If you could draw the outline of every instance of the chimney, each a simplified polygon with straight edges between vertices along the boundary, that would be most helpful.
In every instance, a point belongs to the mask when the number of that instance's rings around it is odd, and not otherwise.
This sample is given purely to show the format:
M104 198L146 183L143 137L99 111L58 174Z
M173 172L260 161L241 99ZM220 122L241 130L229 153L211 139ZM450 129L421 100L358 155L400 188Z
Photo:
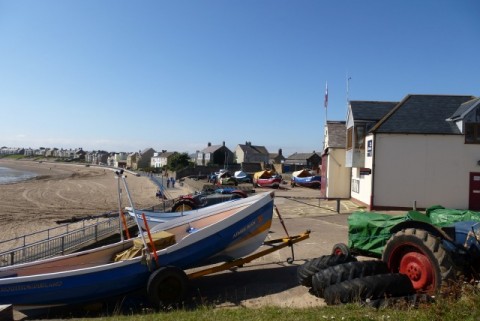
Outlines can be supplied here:
M208 142L208 145L206 146L211 147L211 142Z
M278 155L281 156L282 156L282 151L281 147L278 151Z
M223 145L225 148L225 141L223 141Z

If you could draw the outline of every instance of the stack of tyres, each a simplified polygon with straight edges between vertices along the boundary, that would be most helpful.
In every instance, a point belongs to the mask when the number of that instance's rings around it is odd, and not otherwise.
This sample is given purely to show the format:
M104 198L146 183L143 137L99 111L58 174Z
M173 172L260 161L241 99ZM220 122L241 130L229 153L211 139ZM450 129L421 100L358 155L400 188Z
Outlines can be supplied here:
M342 254L334 250L332 255L325 255L308 261L299 267L297 271L297 278L299 283L307 287L311 288L311 293L319 297L324 298L328 305L376 300L393 297L404 297L416 293L409 278L405 275L397 273L390 273L385 262L379 260L359 261L353 256L348 253Z

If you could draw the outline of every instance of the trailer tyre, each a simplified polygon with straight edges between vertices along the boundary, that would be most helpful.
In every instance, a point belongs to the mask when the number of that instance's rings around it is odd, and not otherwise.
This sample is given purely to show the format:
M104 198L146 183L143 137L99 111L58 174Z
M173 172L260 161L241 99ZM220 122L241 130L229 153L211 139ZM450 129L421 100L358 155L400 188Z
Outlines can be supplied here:
M390 273L388 274L374 275L345 281L328 287L325 289L324 294L325 302L329 305L344 303L348 303L364 301L368 299L373 300L384 298L393 297L406 296L416 293L409 278L405 275L397 273Z
M319 271L328 267L349 262L356 261L356 257L341 255L323 255L325 256L318 257L311 260L298 267L297 272L297 279L300 284L308 287L312 287L312 276Z
M150 302L157 308L167 308L179 304L185 300L188 290L188 277L184 271L176 267L170 266L162 267L152 273L148 281L147 288L147 295Z
M416 290L423 293L434 294L441 291L442 287L446 285L448 281L455 278L455 271L454 264L450 255L442 245L441 240L424 230L410 228L398 232L391 237L387 243L382 254L382 258L387 264L391 272L406 274L411 280L413 285Z
M388 273L388 267L383 261L377 260L373 260L371 261L360 261L344 263L321 270L312 277L312 293L319 297L323 297L324 291L329 286L340 283L344 281L368 276Z

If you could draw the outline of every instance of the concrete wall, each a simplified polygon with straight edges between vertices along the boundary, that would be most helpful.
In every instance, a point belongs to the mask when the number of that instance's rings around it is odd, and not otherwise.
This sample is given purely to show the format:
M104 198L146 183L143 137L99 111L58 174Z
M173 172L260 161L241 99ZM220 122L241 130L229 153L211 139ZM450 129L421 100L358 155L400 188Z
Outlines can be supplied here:
M345 148L340 148L336 149L331 147L328 152L328 159L326 189L326 198L350 198L350 180L351 168L345 167Z

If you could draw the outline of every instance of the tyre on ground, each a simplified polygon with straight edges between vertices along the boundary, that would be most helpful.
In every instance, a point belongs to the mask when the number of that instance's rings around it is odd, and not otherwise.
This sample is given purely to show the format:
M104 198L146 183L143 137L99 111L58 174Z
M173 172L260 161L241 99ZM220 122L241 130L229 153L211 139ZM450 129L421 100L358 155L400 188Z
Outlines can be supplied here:
M362 302L368 300L375 300L383 298L398 297L408 296L414 294L415 290L408 276L397 273L390 273L386 274L382 274L353 279L329 286L324 291L324 297L325 301L328 305L332 305L346 303Z
M363 261L349 262L329 267L320 271L313 275L312 280L312 293L319 297L323 297L324 291L329 286L340 283L344 281L373 275L389 273L388 272L387 264L382 261L378 260L372 260L368 261Z
M313 259L306 262L297 268L297 279L300 284L308 287L312 287L312 276L319 271L328 267L348 262L356 261L356 258L351 256L337 255L325 255Z

